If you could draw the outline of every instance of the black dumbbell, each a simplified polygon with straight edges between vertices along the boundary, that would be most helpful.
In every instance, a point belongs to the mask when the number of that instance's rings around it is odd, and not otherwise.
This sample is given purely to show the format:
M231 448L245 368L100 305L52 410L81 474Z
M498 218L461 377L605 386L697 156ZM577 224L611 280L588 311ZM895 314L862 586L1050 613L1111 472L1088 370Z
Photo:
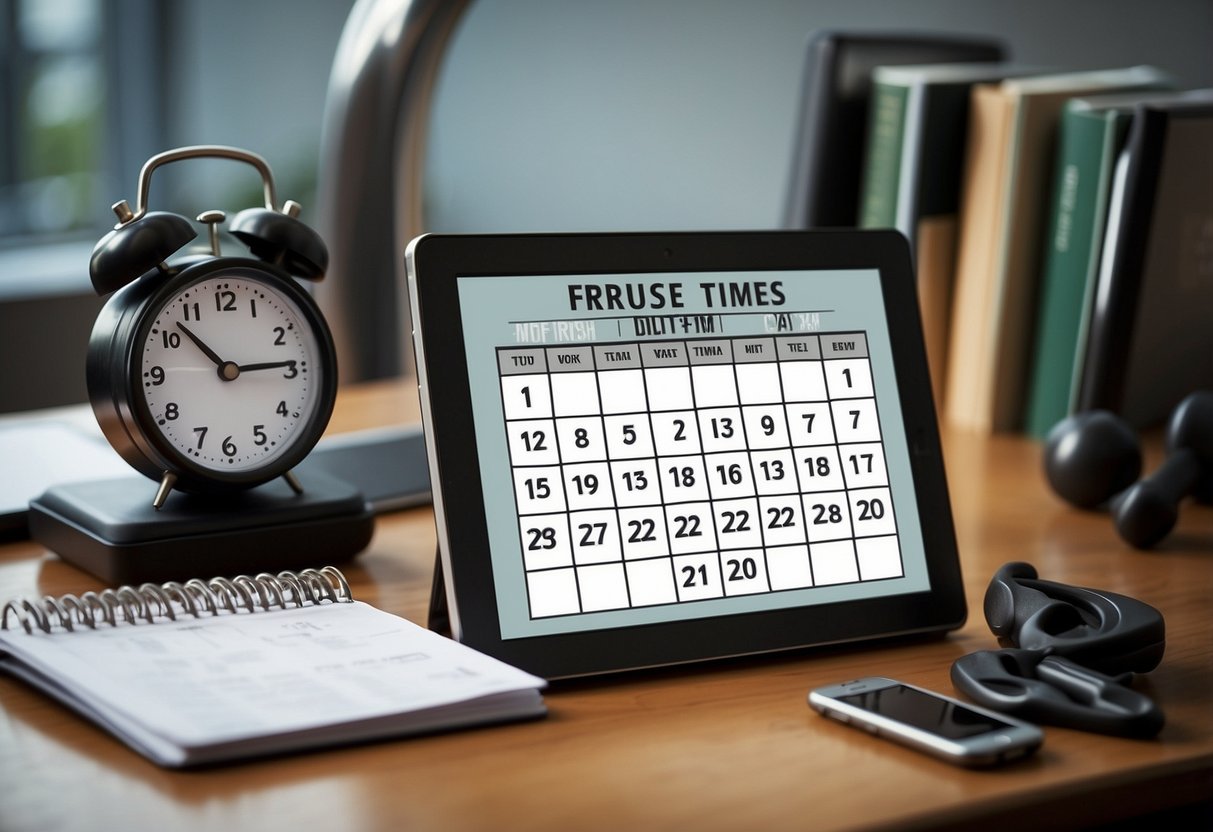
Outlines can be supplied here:
M1157 471L1133 485L1116 500L1115 520L1117 529L1123 539L1140 548L1148 548L1160 541L1173 529L1178 517L1178 506L1184 497L1191 495L1207 503L1213 496L1213 391L1191 394L1174 411L1167 429L1167 458Z
M1088 411L1065 419L1053 428L1046 440L1044 459L1046 476L1054 491L1067 502L1082 508L1108 507L1114 512L1118 531L1129 544L1147 549L1167 536L1177 520L1179 502L1190 494L1205 502L1213 501L1213 392L1205 391L1189 395L1173 412L1167 430L1168 459L1157 472L1135 484L1141 469L1141 451L1136 435L1121 419L1108 411Z

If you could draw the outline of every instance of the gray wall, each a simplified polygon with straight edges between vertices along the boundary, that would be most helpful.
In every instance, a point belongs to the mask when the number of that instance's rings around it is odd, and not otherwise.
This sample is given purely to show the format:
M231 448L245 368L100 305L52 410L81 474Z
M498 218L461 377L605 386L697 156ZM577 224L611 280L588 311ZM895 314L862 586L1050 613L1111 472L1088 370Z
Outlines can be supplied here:
M460 231L760 228L778 225L792 140L806 34L815 28L913 28L992 34L1005 40L1015 61L1069 68L1098 68L1143 63L1158 63L1190 86L1213 86L1213 3L1203 0L799 0L617 0L591 3L562 0L477 0L453 40L434 110L426 192L432 230Z
M1213 4L1206 0L867 0L477 0L453 40L434 104L426 184L429 228L441 231L473 231L761 228L779 224L806 34L823 27L912 28L995 34L1005 39L1017 61L1081 68L1154 63L1170 70L1189 86L1213 86ZM246 147L266 155L281 181L281 195L304 202L304 220L315 218L310 200L329 67L351 0L180 0L170 5L166 44L167 144L223 143ZM82 267L56 280L56 297L40 301L0 289L0 411L80 400L86 321L95 305ZM161 207L192 213L226 205L234 187L247 190L250 181L214 162L200 177L165 172ZM28 321L55 322L57 314L72 315L63 338L40 345L36 379L30 380ZM133 181L112 198L134 196Z

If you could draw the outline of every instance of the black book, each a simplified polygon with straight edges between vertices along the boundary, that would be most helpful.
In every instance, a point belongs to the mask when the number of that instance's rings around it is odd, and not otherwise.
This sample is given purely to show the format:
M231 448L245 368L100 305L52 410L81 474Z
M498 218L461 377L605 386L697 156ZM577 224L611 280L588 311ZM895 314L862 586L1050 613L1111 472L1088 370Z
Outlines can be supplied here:
M849 227L857 226L860 183L873 72L877 66L890 65L989 62L1004 60L1004 48L995 40L964 36L822 31L814 33L808 42L796 138L793 147L784 224L786 228Z
M1078 403L1080 409L1111 409L1139 428L1162 421L1186 394L1199 389L1213 389L1213 103L1172 101L1144 103L1137 107L1126 146L1118 159L1110 199L1104 250L1100 265Z

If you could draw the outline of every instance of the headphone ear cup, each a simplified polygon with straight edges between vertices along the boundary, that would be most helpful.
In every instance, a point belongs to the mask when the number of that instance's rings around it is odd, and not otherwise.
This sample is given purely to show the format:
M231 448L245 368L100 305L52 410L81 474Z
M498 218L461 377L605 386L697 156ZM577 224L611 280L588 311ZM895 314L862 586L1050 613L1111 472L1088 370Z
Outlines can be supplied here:
M185 246L197 236L197 231L186 217L167 212L148 212L139 219L114 229L103 237L94 248L89 264L90 277L95 291L104 296L139 278Z
M987 622L995 636L1002 640L1012 641L1020 624L1038 605L1032 605L1032 609L1027 610L1023 609L1029 598L1017 579L1034 580L1039 576L1033 565L1021 562L1013 562L1004 565L997 571L988 587L984 598L983 609ZM1033 601L1038 599L1032 596Z
M238 213L229 225L228 231L248 246L253 255L259 259L279 265L290 274L309 280L323 279L328 263L328 251L320 236L308 226L290 215L266 208L250 208Z

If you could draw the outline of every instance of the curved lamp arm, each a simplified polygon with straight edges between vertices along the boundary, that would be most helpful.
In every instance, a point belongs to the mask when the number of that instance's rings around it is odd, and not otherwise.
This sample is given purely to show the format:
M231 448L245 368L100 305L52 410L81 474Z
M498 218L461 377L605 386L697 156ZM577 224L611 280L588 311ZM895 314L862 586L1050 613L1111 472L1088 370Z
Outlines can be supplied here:
M359 0L348 18L339 41L326 96L317 194L318 228L330 251L329 279L316 290L334 332L343 382L397 376L410 372L412 366L403 257L406 243L424 230L422 211L423 169L432 90L450 36L471 0Z

